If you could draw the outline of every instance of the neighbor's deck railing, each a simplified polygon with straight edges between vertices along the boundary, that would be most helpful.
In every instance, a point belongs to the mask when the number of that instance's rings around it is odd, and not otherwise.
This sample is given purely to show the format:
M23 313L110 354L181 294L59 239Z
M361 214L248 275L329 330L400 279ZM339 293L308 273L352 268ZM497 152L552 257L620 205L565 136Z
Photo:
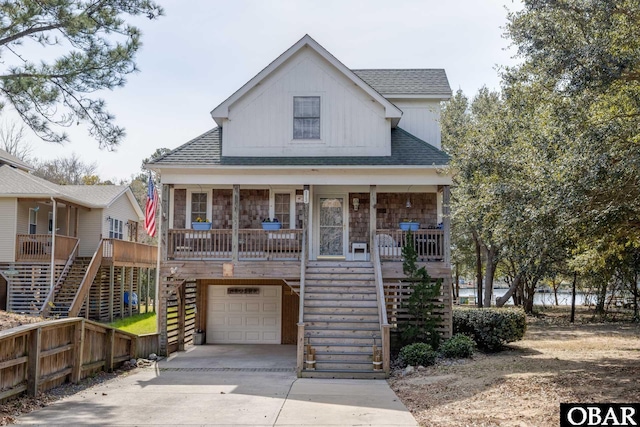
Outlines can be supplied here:
M103 263L112 264L129 264L137 266L156 266L157 262L157 247L139 243L116 239L103 239Z
M267 231L260 229L239 229L238 234L238 251L239 259L299 260L301 256L302 242L302 229L291 229L272 231ZM214 229L205 231L186 229L169 229L168 234L168 253L170 258L177 259L221 259L226 260L232 258L232 229Z
M416 250L419 261L444 261L444 232L440 229L421 229L411 232L410 240ZM397 229L378 229L376 232L376 242L380 259L384 261L402 261L402 249L409 237L407 232Z
M48 234L16 234L16 262L31 261L50 261L51 257L52 235ZM64 236L56 234L55 255L55 260L62 260L66 261L74 249L78 239L74 237Z

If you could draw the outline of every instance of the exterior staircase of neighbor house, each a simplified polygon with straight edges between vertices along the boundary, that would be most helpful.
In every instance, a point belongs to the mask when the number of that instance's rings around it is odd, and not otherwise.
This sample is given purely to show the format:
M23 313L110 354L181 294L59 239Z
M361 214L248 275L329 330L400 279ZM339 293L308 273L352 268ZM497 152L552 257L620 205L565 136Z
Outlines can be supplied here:
M305 361L307 345L310 345L315 352L316 361L314 370L303 369L301 373L302 377L326 378L385 378L384 371L373 371L373 346L382 349L380 325L373 264L369 262L346 262L317 261L308 263L305 274L304 314L305 334Z
M60 286L55 291L53 299L53 305L49 313L50 316L59 317L67 317L69 309L75 297L81 283L85 275L88 266L91 260L91 257L76 257L66 277Z

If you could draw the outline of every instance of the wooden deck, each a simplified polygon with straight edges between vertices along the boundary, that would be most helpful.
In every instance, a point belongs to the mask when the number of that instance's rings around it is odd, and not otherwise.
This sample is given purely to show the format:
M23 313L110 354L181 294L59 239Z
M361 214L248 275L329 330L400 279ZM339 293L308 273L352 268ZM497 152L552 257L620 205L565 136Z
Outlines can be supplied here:
M78 238L66 236L56 234L55 237L49 234L16 234L16 254L15 256L16 262L47 262L51 261L51 252L54 247L54 260L57 262L66 262L78 241ZM55 245L52 239L55 238Z

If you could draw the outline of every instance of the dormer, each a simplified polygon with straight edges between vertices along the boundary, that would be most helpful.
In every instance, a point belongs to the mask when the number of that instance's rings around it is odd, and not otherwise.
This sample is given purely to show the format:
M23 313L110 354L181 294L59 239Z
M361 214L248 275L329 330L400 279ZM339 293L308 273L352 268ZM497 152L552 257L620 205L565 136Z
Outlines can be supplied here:
M440 103L451 98L451 91L447 77L444 69L367 69L352 71L387 99L402 110L403 114L398 126L408 132L440 149L441 145L440 118Z

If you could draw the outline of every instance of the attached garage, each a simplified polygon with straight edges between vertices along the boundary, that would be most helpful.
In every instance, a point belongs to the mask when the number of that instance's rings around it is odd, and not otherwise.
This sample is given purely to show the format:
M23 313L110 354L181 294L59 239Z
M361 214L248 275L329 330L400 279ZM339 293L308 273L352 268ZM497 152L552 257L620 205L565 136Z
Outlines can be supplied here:
M281 333L282 325L282 286L265 286L209 285L207 291L207 299L206 342L210 344L280 344L282 339Z

